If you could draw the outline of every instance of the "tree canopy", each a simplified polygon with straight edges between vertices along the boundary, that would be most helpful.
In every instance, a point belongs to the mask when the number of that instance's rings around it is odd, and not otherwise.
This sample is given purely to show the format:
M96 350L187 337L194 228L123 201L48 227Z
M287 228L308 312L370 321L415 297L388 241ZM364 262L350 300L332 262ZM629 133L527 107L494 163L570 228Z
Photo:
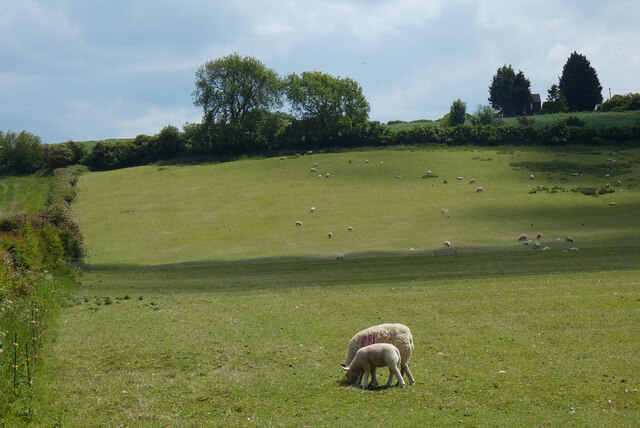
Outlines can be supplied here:
M544 114L561 113L566 112L569 110L566 99L556 84L553 84L547 92L547 97L545 102L544 102L540 111L540 114Z
M515 73L511 65L505 66L499 68L493 77L492 82L489 88L489 101L492 107L498 110L501 110L504 117L508 117L523 114L525 109L531 100L530 82L524 75L522 71Z
M602 103L602 88L595 70L585 56L574 51L570 56L564 66L562 74L559 83L559 89L565 97L570 110L575 111L593 111L598 105Z
M195 105L203 108L204 121L219 124L225 124L233 122L242 122L254 109L268 109L281 105L282 84L275 71L268 68L260 61L252 57L242 57L235 53L218 59L207 62L198 68L195 82L196 88L193 94Z
M318 71L302 72L302 75L290 74L286 80L286 94L293 110L303 119L315 119L322 128L332 127L344 119L351 124L365 123L368 119L370 107L362 92L360 85L353 79L336 77Z

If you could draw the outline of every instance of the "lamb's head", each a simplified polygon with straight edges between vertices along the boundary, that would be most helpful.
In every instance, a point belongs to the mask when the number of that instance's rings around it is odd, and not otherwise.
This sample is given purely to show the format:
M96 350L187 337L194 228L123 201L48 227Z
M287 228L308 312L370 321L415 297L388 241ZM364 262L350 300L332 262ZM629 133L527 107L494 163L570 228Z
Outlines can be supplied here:
M358 371L354 369L350 369L350 367L344 364L341 364L343 370L344 370L346 378L347 383L351 385L357 385L361 382L361 378L363 374L363 371Z

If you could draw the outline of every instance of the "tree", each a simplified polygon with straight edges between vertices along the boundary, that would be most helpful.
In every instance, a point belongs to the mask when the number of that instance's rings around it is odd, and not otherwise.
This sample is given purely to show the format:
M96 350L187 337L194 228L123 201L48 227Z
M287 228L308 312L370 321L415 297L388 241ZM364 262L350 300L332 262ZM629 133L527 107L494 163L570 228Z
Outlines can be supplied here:
M24 130L18 134L9 131L5 133L0 132L0 168L18 174L22 174L34 172L40 168L43 162L44 150L40 138Z
M184 146L184 141L180 132L175 126L169 125L163 128L157 136L156 142L156 154L159 159L171 159L183 153L185 149Z
M546 100L543 104L539 113L544 114L560 113L567 112L569 109L566 99L556 84L553 84L547 92L547 96Z
M478 105L475 112L471 115L470 119L473 126L488 125L492 125L498 120L497 115L494 111L491 106L485 105L486 106Z
M452 126L461 125L465 123L466 115L466 103L459 99L458 99L453 102L448 116L447 125Z
M602 89L596 71L590 64L586 57L574 51L570 56L564 66L562 74L559 83L559 89L565 97L570 110L575 111L593 111L598 105L602 103Z
M351 130L353 126L367 123L370 107L359 84L354 79L334 77L328 74L317 71L311 72L304 72L300 75L290 74L286 80L286 94L293 111L314 128L318 136L326 136L341 130Z
M501 110L504 117L509 117L522 114L529 103L531 99L530 82L520 70L516 75L511 65L505 65L498 69L492 80L489 90L490 95L489 100L494 109Z
M235 53L215 60L209 61L199 67L196 73L195 90L192 94L194 98L194 104L203 108L205 122L211 122L217 124L227 124L233 122L242 123L249 113L257 109L268 109L281 105L282 84L275 71L268 68L258 60L252 57L242 57Z

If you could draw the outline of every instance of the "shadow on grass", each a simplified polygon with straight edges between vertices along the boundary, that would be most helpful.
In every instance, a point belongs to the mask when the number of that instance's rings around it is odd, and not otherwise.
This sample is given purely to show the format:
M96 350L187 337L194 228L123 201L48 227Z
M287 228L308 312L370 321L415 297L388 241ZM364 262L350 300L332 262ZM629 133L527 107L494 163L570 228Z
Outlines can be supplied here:
M640 269L640 246L621 247L596 247L584 248L576 252L566 252L562 250L537 251L520 247L514 250L461 252L459 256L443 257L434 257L433 253L373 255L369 254L348 256L344 260L299 258L249 260L230 262L203 261L153 266L129 265L91 265L85 271L94 273L83 278L84 285L117 288L133 286L137 289L184 292L295 288L300 287L348 286L362 284L381 284L391 282L423 282L431 280L453 280L525 275L542 275Z

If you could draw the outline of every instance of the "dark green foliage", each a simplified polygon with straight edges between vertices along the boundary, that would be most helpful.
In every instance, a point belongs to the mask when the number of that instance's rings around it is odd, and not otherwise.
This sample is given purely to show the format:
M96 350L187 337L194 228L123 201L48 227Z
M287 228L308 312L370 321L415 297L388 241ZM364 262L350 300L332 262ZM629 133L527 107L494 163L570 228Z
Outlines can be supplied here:
M629 111L640 110L640 93L630 93L625 95L615 95L608 100L603 103L599 109L599 111L606 112L614 111L615 112Z
M511 66L504 66L499 68L493 77L491 85L489 87L489 101L492 107L498 110L501 110L504 117L510 117L523 114L527 106L531 101L530 82L524 75L521 70L516 74Z
M595 70L585 56L573 51L563 68L562 75L559 82L559 89L566 98L567 103L571 111L593 111L598 105L602 103L602 88Z
M458 99L453 102L449 113L447 126L455 126L464 124L466 117L466 103L459 99Z
M169 125L164 127L156 137L155 146L155 150L157 159L170 159L178 156L185 152L184 141L180 135L180 131L174 126Z
M484 106L478 105L476 110L470 118L471 123L475 126L484 125L490 125L495 123L499 118L499 114L494 111L491 106Z
M49 170L65 167L73 163L74 157L74 153L68 145L64 144L58 144L54 145L44 145L44 158L43 167Z
M44 149L42 144L40 138L24 130L18 134L10 131L4 133L0 130L0 171L10 172L16 174L27 174L37 171L42 165L44 158Z
M553 84L547 92L547 99L543 104L538 114L548 114L568 112L569 108L565 97L561 92L556 84Z

